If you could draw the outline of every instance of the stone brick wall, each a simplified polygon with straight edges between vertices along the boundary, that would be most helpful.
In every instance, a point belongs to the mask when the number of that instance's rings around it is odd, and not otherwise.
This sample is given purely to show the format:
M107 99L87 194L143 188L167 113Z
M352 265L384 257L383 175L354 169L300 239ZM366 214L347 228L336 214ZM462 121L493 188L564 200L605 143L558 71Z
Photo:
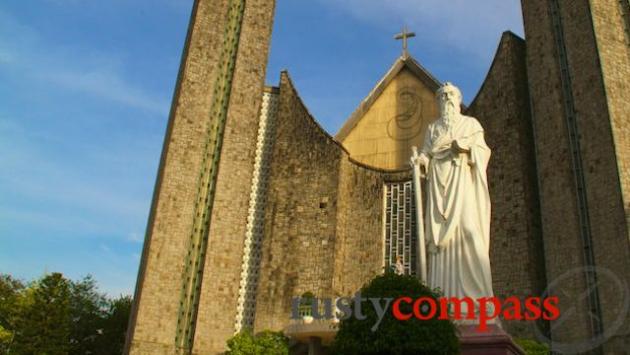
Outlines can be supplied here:
M540 295L545 285L544 263L534 146L525 61L525 41L508 31L502 37L492 65L480 91L465 114L478 118L484 128L486 142L493 151L487 172L492 205L491 232L491 262L495 295L502 298L516 296L523 300L527 297ZM531 322L505 321L504 325L510 334L518 336L533 337L535 332ZM540 329L544 329L545 324L539 324Z
M182 275L188 235L192 221L195 193L203 146L203 138L208 122L209 108L212 95L200 95L209 92L219 54L221 27L224 23L222 15L226 8L225 3L216 0L213 5L219 7L212 10L201 2L195 2L185 49L182 60L176 91L174 97L158 175L137 284L134 309L130 326L131 353L148 354L160 348L166 353L174 353L177 318ZM207 46L198 45L202 40L207 40ZM216 28L211 27L210 23L216 23ZM203 29L207 35L202 36Z
M274 8L274 1L260 0L247 0L245 9L229 106L213 209L200 303L197 320L194 353L204 354L224 352L227 339L233 335L240 278L243 247L247 220L249 199L257 137L258 121L271 33Z
M627 284L630 280L628 232L623 193L627 180L624 174L627 145L623 133L621 118L627 110L624 87L627 76L627 46L623 50L620 5L617 1L560 1L522 0L527 42L528 72L536 141L545 250L548 282L553 285L551 292L560 295L561 313L565 314L562 324L551 322L553 340L573 344L592 338L584 277L581 273L566 274L585 265L584 243L580 235L577 198L581 193L576 184L580 175L571 162L567 117L574 113L584 185L584 199L588 218L586 228L592 242L592 253L595 266L611 270L614 276L610 277L604 272L599 272L597 285L604 335L608 340L604 351L616 351L625 347L621 338L628 327L628 316L619 311L623 300L615 279ZM558 16L552 17L549 6L557 2ZM566 60L560 60L561 47L566 48ZM554 25L554 20L561 22L561 36ZM619 327L615 322L619 317L626 324ZM570 88L562 90L567 77ZM564 62L567 68L564 77L561 71Z
M528 77L534 132L539 185L543 239L546 258L545 266L547 279L550 283L577 266L582 265L583 259L582 244L580 240L580 225L578 220L576 192L570 154L560 77L560 73L548 1L536 0L528 1L522 0L525 29ZM559 295L560 313L566 313L573 304L579 310L572 318L567 318L564 326L551 330L554 340L567 342L590 338L589 321L583 311L587 309L586 301L579 298L586 286L582 275L572 275L566 282L551 289L549 293Z
M278 88L272 87L265 87L260 113L256 151L249 203L247 228L243 250L243 259L241 268L237 314L235 320L235 331L239 332L246 328L253 328L255 315L257 286L259 277L260 261L262 254L262 242L264 235L264 222L269 171L269 157L273 148L275 136L274 131L277 109Z
M630 223L630 132L628 124L628 114L630 110L630 88L629 84L630 76L630 3L626 1L590 1L593 22L598 52L603 74L606 96L610 117L620 179L627 223Z
M280 79L274 146L271 156L265 224L265 231L257 297L255 330L281 329L289 322L291 298L309 291L319 297L330 297L332 292L332 279L334 264L335 235L339 178L338 173L342 149L315 121L300 99L287 73L283 72Z
M256 308L255 331L268 329L281 330L289 323L291 298L309 292L321 297L350 296L359 290L361 286L382 271L383 217L383 183L388 180L399 180L411 177L408 169L398 172L373 169L351 160L341 145L319 126L300 99L287 73L282 72L280 82L273 151L271 155L265 219L265 232L263 240Z
M384 182L389 181L411 180L411 169L402 170L398 172L379 170L365 166L350 159L345 153L339 169L339 200L337 210L337 236L335 253L334 293L338 296L351 296L374 277L383 272L384 200Z
M216 94L214 90L220 58L225 42L228 0L199 0L194 3L189 30L169 120L140 269L127 346L132 354L173 354L179 352L175 343L182 286L182 278L192 225L202 158L209 125L216 124L210 114L211 104ZM217 180L215 200L198 315L194 353L217 353L224 349L227 337L232 335L244 232L256 134L256 123L263 83L274 5L273 1L254 0L246 2L237 57L232 81L222 153Z
M625 135L628 131L627 122L630 108L627 82L630 78L629 53L628 43L624 37L624 26L619 1L574 1L560 2L573 92L575 98L578 126L588 202L595 266L611 270L618 278L630 286L630 242L624 205L623 184L628 184L628 172L620 171L628 161L630 153ZM611 331L610 338L604 349L608 351L619 351L630 347L630 314L620 314L620 306L630 295L621 296L619 286L611 279L601 272L598 278L598 287L604 332ZM615 321L621 318L626 320L621 326L615 326ZM605 72L603 63L607 63Z

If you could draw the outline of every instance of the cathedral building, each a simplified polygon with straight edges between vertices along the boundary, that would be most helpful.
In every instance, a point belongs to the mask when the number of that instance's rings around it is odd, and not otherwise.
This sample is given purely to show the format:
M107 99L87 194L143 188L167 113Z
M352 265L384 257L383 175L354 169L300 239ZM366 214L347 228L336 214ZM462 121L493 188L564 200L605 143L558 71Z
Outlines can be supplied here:
M287 72L281 72L276 86L264 86L264 82L274 9L274 0L195 0L169 119L142 255L126 348L132 354L218 354L226 349L226 340L242 329L297 331L291 319L291 298L309 293L321 298L349 297L375 276L400 259L406 274L417 275L416 208L409 160L412 146L422 146L426 126L439 115L434 95L441 82L404 50L336 134L327 133L310 113ZM485 130L485 138L493 153L487 173L492 204L490 257L495 295L501 298L558 295L561 320L546 322L504 320L504 330L515 336L551 341L554 349L561 352L615 353L630 348L630 234L630 130L627 119L630 114L630 6L626 0L521 0L526 39L504 32L482 87L463 113L477 118Z

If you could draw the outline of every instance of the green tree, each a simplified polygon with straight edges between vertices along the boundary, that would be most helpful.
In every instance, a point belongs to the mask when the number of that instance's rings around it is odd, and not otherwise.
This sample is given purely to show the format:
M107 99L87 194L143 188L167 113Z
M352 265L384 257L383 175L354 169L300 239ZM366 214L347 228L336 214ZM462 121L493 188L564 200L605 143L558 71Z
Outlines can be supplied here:
M440 320L436 318L440 313L439 308L434 318L427 320L419 320L414 317L405 321L398 320L392 315L391 308L385 314L377 330L371 331L378 318L376 312L369 301L364 301L362 305L362 313L368 317L364 320L359 320L353 317L341 321L339 330L333 343L332 349L333 353L346 355L363 354L459 354L459 343L456 333L456 326L449 320ZM392 272L387 272L383 275L378 276L361 289L362 298L390 298L395 299L405 296L414 300L423 297L430 297L437 301L439 294L424 286L416 277L397 275ZM401 303L401 311L405 314L412 314L412 304ZM354 315L354 304L350 305Z
M22 354L35 354L58 355L67 354L70 349L70 336L72 324L71 309L71 284L59 273L52 273L31 284L18 298L14 340L11 349L11 353Z
M252 334L250 330L245 330L230 338L227 343L228 347L227 355L288 355L289 351L288 344L288 338L280 332L264 331L255 335Z
M13 279L10 275L0 274L0 354L8 353L14 338L16 326L15 324L18 304L21 293L24 289L23 283L18 280Z
M70 308L72 323L70 337L70 345L69 354L95 354L103 332L104 322L107 315L108 305L108 301L104 294L99 293L95 280L89 275L79 281L70 283Z
M129 296L121 296L108 302L108 309L102 323L100 336L97 349L94 349L93 353L105 355L116 354L122 354L124 346L126 333L133 299Z
M115 299L110 299L100 292L94 279L90 276L74 282L65 278L59 273L51 273L26 285L8 275L0 274L0 354L35 354L54 355L58 354L81 355L89 354L96 355L122 354L132 299L128 296L121 296Z

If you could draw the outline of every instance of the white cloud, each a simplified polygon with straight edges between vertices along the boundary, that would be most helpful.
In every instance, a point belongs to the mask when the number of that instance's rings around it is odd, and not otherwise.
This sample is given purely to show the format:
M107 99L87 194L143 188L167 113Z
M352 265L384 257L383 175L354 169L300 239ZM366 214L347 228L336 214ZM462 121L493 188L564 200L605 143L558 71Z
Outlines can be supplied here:
M139 233L135 232L131 232L133 233L129 233L127 237L128 241L136 243L142 243L144 240L144 236Z
M182 11L190 11L191 7L192 0L150 0L150 3L154 4L154 6L168 6L172 9ZM99 0L45 0L48 2L54 4L58 6L69 6L84 5L85 3L96 2ZM114 4L118 6L130 2L127 0L108 0L107 2L110 6Z
M487 61L489 53L493 53L502 32L506 30L511 30L519 35L523 35L521 9L519 0L486 0L482 1L456 0L447 1L441 0L398 0L394 1L374 0L318 0L321 2L345 12L358 19L382 28L386 31L398 30L391 26L396 23L400 26L405 24L420 37L445 47L451 47L463 54L470 55L479 60Z
M148 92L140 86L129 81L124 74L124 62L119 54L99 52L92 48L72 47L43 41L35 29L21 23L10 15L0 10L0 69L23 77L23 79L44 82L52 85L51 89L65 89L89 95L105 100L165 116L168 112L170 102L168 98L158 97Z
M62 71L64 70L53 71L44 75L54 83L66 88L90 94L101 98L132 107L160 114L166 114L168 111L168 101L158 99L149 95L141 89L132 85L123 78L120 74L105 68L93 68L87 71Z
M71 161L54 161L43 152L32 151L18 140L8 138L7 144L0 144L5 152L9 151L12 153L0 157L0 163L9 173L0 173L0 181L5 186L11 186L13 191L19 191L22 197L43 202L50 202L62 206L70 207L83 212L93 212L124 218L143 219L148 210L148 201L128 194L127 191L118 191L111 186L104 185L111 176L104 176L96 181L90 173L89 167L77 166ZM11 132L0 129L0 133L8 137ZM57 211L50 211L53 216Z
M0 215L2 215L0 222L0 228L6 228L9 223L14 225L27 226L38 226L43 229L51 232L72 233L78 230L88 233L102 233L103 229L102 225L89 220L83 217L59 213L55 211L37 211L33 209L26 210L2 206L0 204ZM7 237L5 233L2 237Z
M10 192L15 195L0 202L0 211L14 225L37 226L47 231L76 232L80 230L85 234L101 235L107 233L123 240L127 239L126 231L140 227L138 221L145 222L149 202L137 187L137 175L141 170L138 162L157 158L144 147L139 149L142 139L121 146L114 144L106 147L79 140L70 133L61 136L58 131L47 131L48 127L39 129L31 113L22 118L10 113L0 116L0 152L0 164L3 168L0 172L0 191ZM34 28L25 25L0 9L0 69L30 87L42 87L50 91L68 90L77 101L86 95L97 98L109 105L118 104L165 116L168 109L167 101L150 94L139 85L131 83L124 75L124 60L120 56L44 41ZM79 118L73 115L57 123L61 126ZM100 112L93 112L93 120L97 122ZM117 223L102 223L103 219ZM136 169L128 168L132 163Z
M105 253L111 253L111 248L104 244L100 244L99 247L100 250Z
M85 235L99 235L108 234L123 240L131 238L123 231L142 227L149 209L150 202L147 196L143 196L128 184L136 176L130 175L118 182L114 178L126 167L113 164L104 167L92 165L103 162L100 158L91 156L91 160L75 157L56 156L47 150L46 146L59 144L54 135L34 130L28 130L18 124L19 120L0 116L0 150L9 154L0 154L0 193L16 195L0 201L0 215L6 218L3 222L15 225L34 226L50 232L75 233L80 231ZM136 159L145 157L139 154Z

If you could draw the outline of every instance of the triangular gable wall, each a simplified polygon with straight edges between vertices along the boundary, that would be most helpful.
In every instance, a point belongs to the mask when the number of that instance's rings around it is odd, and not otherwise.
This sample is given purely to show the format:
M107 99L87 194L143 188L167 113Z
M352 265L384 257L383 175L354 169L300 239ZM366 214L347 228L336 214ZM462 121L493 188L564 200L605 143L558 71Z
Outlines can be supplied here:
M399 57L387 73L353 113L335 137L348 151L353 159L371 166L384 169L399 169L407 167L412 146L421 146L427 124L437 117L438 113L435 101L435 93L441 84L411 57Z

